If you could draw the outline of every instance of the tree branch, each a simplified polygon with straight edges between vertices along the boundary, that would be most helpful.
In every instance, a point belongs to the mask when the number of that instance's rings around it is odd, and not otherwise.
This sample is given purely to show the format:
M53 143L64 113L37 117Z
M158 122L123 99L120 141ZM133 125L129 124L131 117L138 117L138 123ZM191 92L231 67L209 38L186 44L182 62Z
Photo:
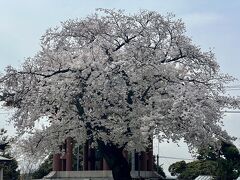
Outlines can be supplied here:
M167 59L162 60L161 63L172 62L176 61L183 58L188 57L185 55L181 55L172 59L167 60Z
M68 72L77 72L73 70L72 70L69 68L61 70L59 70L54 72L50 74L43 74L35 72L27 72L21 71L17 73L22 74L31 74L41 76L45 78L48 78L58 74L60 74Z

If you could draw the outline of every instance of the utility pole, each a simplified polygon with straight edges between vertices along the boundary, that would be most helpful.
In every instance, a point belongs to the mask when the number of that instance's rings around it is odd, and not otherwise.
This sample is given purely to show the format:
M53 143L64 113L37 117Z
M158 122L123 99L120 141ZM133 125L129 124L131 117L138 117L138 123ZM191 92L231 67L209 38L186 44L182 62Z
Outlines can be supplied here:
M78 143L77 150L77 171L79 171L79 145Z
M138 176L140 179L140 160L141 152L138 152Z
M158 141L158 146L157 159L157 174L159 171L159 143Z
M1 168L0 171L0 180L3 180L3 168Z

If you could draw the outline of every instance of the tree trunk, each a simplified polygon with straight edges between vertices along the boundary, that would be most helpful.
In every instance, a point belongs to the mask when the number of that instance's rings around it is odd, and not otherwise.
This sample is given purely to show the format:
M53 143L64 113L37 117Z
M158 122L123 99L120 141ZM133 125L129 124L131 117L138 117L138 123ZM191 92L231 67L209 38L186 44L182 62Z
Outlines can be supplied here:
M111 144L105 144L104 142L100 141L98 141L98 147L100 152L107 162L112 171L112 173L114 180L132 180L130 173L130 169L129 165L127 161L123 155L123 148L119 148L115 145Z

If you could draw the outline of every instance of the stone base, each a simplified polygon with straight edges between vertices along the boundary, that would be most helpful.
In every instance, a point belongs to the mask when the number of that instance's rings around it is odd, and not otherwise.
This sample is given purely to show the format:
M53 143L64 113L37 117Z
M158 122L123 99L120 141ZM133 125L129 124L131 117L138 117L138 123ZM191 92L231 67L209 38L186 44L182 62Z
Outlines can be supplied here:
M43 178L45 180L51 179L52 180L113 180L112 173L112 171L106 171L100 170L102 171L53 171ZM132 178L135 179L154 180L162 179L162 177L154 171L132 171L131 174Z

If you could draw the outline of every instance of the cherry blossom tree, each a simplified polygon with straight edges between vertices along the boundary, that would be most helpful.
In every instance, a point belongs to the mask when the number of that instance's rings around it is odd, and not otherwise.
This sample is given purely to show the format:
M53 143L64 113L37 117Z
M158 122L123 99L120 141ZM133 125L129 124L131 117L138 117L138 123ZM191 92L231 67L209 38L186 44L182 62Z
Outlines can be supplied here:
M161 141L170 139L177 143L182 137L191 149L202 147L214 143L217 139L226 140L232 139L226 132L221 129L221 120L223 116L222 108L239 108L239 100L225 95L224 85L235 79L225 74L221 74L213 52L204 52L197 46L193 44L190 38L185 35L185 24L171 14L163 16L156 12L148 11L141 11L137 14L129 15L120 10L97 9L96 13L83 19L68 20L62 23L60 27L47 30L41 39L41 50L33 57L27 58L20 68L7 67L5 73L0 77L1 87L1 100L5 102L5 106L16 108L11 120L14 124L20 136L25 136L24 143L29 149L30 154L36 153L43 154L50 151L57 151L58 147L67 137L71 137L79 143L83 143L87 140L100 149L113 171L113 179L130 179L130 169L122 154L123 149L136 149L140 151L146 148L153 137L157 137ZM44 119L48 122L42 128L35 129L36 123ZM26 137L25 133L32 134Z

